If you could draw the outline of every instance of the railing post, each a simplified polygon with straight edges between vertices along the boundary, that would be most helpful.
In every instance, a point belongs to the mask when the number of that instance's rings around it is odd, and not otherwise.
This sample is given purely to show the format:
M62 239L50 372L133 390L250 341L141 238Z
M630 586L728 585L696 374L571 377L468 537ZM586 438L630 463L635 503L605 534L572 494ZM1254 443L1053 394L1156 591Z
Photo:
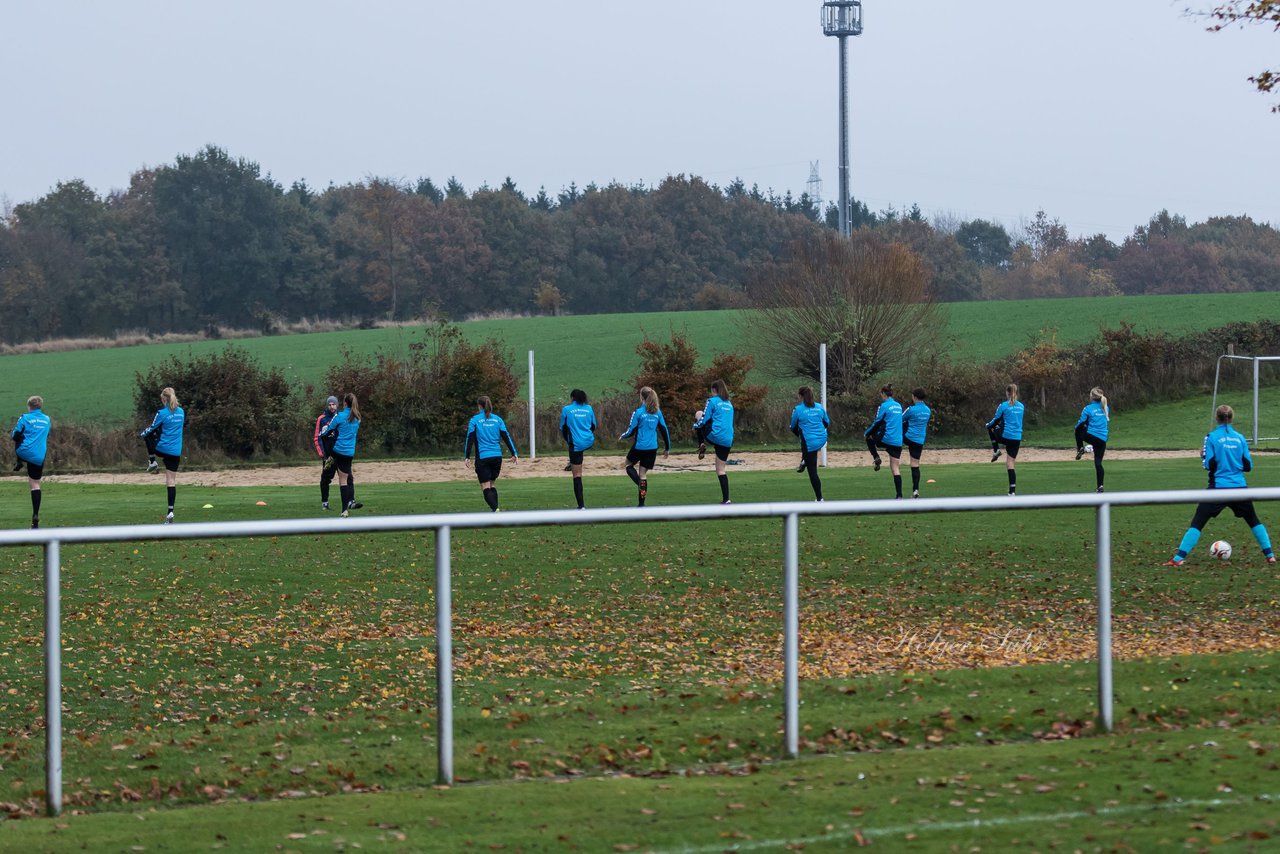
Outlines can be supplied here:
M436 529L436 635L438 728L438 779L441 784L450 785L453 781L453 700L451 592L451 531L447 525Z
M46 749L46 804L48 816L57 816L61 813L62 798L61 660L60 619L60 542L51 540L45 546L45 697Z
M1105 733L1113 730L1113 699L1111 622L1112 624L1111 581L1110 504L1104 503L1097 507L1097 592L1098 614L1098 705L1100 722Z
M788 757L797 757L799 750L798 671L799 648L798 607L798 514L790 513L784 518L784 610L784 728L785 750Z

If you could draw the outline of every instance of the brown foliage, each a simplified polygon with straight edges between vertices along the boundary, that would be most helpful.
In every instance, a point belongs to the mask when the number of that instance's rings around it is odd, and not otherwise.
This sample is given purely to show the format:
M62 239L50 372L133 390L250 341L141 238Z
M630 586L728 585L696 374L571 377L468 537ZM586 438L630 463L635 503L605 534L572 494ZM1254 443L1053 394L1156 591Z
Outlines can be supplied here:
M767 393L767 386L746 384L746 379L755 362L751 356L728 353L716 355L708 367L698 369L698 353L683 331L672 331L669 345L646 337L636 350L641 359L641 369L633 379L634 387L650 386L658 392L664 413L673 434L679 434L681 426L692 423L694 414L707 399L709 387L714 380L721 379L727 384L737 410L749 409L762 401Z

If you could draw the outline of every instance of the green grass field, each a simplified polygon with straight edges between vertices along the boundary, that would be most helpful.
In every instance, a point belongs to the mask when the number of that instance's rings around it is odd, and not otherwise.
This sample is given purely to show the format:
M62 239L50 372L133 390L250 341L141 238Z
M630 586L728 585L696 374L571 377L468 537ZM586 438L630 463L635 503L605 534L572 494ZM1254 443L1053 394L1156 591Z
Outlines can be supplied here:
M580 385L592 394L626 388L638 365L635 348L645 335L665 340L673 328L686 331L705 359L724 351L752 352L742 341L735 312L715 311L473 321L462 325L471 340L498 337L514 352L516 373L524 388L528 350L536 350L538 389L549 399L562 398L569 388ZM1076 343L1095 337L1103 325L1114 327L1127 320L1141 330L1161 329L1174 333L1210 328L1233 321L1280 314L1280 293L1097 298L948 304L942 308L949 318L944 338L952 352L964 359L987 360L1006 355L1034 341L1044 329L1057 328L1059 342ZM124 424L130 417L134 374L174 354L202 355L221 350L227 342L207 342L0 357L0 399L13 399L15 409L32 393L42 394L53 417L85 423ZM252 352L266 365L280 368L294 385L317 384L344 347L358 354L403 347L422 337L420 328L400 328L247 339L233 343ZM773 384L792 382L762 374L756 379Z
M1101 736L1094 725L1092 513L1087 511L966 514L802 522L802 762L780 762L780 523L773 521L454 532L457 776L474 784L435 790L433 537L399 534L64 547L65 792L77 817L0 824L0 848L18 850L110 847L320 850L359 844L417 851L473 848L718 851L736 845L776 850L791 842L840 850L856 838L933 850L945 843L1076 848L1128 844L1140 850L1214 837L1264 847L1274 828L1280 663L1275 645L1280 578L1239 521L1222 516L1205 531L1237 546L1231 563L1210 561L1203 545L1179 571L1160 568L1186 526L1189 506L1113 510L1117 736ZM41 558L37 549L10 548L0 584L0 761L9 805L38 809L41 798ZM52 484L41 516L45 525L157 522L163 509L163 488ZM179 519L294 517L316 513L314 488L179 488ZM361 485L367 513L442 512L483 507L474 483ZM1195 488L1203 481L1193 460L1112 463L1108 488ZM928 495L1003 493L1002 465L926 468ZM807 479L790 471L732 475L735 501L808 499ZM1020 492L1092 490L1092 468L1084 462L1021 465ZM568 478L500 481L505 509L572 505ZM651 504L706 502L719 496L711 476L656 474L651 481ZM832 499L891 495L888 472L827 471L826 492ZM629 505L628 480L588 478L589 505ZM26 524L25 484L1 483L0 525ZM1259 465L1253 485L1280 485L1280 467Z

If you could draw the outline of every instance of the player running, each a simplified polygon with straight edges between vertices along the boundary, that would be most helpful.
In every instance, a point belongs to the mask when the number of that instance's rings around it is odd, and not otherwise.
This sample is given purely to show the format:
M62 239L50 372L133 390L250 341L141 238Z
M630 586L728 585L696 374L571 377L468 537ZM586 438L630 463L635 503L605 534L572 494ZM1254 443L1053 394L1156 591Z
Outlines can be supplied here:
M572 472L574 493L578 509L585 509L582 480L584 453L594 445L597 422L594 410L589 404L585 390L573 389L570 394L571 402L562 409L559 427L561 433L569 447L569 465Z
M1229 405L1220 405L1215 413L1218 426L1205 437L1202 454L1204 467L1208 472L1208 489L1246 488L1247 484L1244 475L1252 470L1252 462L1245 437L1232 428L1234 413ZM1236 517L1243 519L1250 528L1261 549L1267 563L1274 564L1276 560L1267 530L1258 517L1250 500L1219 503L1200 503L1176 553L1163 565L1176 567L1184 564L1186 558L1198 541L1205 524L1229 507Z
M146 442L149 452L149 472L158 471L157 457L161 458L165 468L167 492L167 514L163 523L168 524L173 523L176 494L176 475L179 469L181 459L185 414L172 387L165 387L161 393L162 406L158 411L151 425L139 433Z
M331 455L339 483L342 506L341 517L348 517L351 510L364 506L354 501L353 462L356 453L357 437L361 424L361 416L356 395L349 392L343 395L342 403L343 407L320 431L319 438L322 443L330 436L334 436Z
M13 471L20 471L25 464L28 477L32 509L31 529L39 528L39 515L42 497L41 481L47 452L47 441L51 428L51 420L42 410L43 398L35 394L27 400L28 411L20 416L11 432L15 445L17 461Z
M471 452L474 447L476 452L475 471L486 502L493 512L499 512L499 501L495 483L500 474L502 462L501 441L505 441L511 452L511 462L518 462L518 455L513 441L502 418L492 412L492 405L489 396L482 396L477 399L478 412L469 420L464 448L464 464L472 466Z
M1000 403L992 420L985 425L988 430L992 447L992 455L991 462L996 462L1001 455L1000 444L1005 446L1008 481L1008 495L1016 495L1016 462L1022 437L1025 408L1018 396L1018 387L1016 383L1009 383L1006 388L1006 401Z
M710 384L711 395L702 409L695 415L694 432L699 443L698 459L704 459L706 452L706 445L709 441L714 448L716 460L715 467L722 494L721 504L730 504L728 478L726 472L726 464L734 439L734 410L726 383L720 378Z
M1090 402L1083 408L1079 419L1075 427L1076 455L1075 459L1079 460L1087 453L1086 444L1092 445L1096 480L1096 493L1103 493L1105 475L1103 463L1109 432L1109 408L1108 401L1101 388L1095 387L1090 390Z
M823 502L822 485L817 469L817 457L820 449L827 444L830 422L826 412L820 403L815 402L812 388L808 386L801 386L797 393L799 401L793 411L790 421L790 430L800 438L800 448L803 459L798 471L807 471L816 501Z
M923 448L927 435L927 426L931 417L931 410L925 403L925 392L923 388L917 387L911 392L913 403L903 411L904 437L909 453L912 482L912 498L919 498L920 476L920 465Z
M645 386L639 392L641 404L633 413L627 430L619 437L620 442L634 435L633 444L626 457L626 473L638 488L638 507L645 507L647 495L647 474L655 467L659 435L662 439L664 460L669 456L670 438L668 427L660 409L658 395L651 387Z
M897 500L902 498L902 480L900 472L900 459L903 442L903 407L894 399L892 384L885 384L880 390L882 401L877 410L875 421L863 433L873 460L873 471L879 471L881 467L881 459L877 448L883 448L890 458L890 467L893 477Z

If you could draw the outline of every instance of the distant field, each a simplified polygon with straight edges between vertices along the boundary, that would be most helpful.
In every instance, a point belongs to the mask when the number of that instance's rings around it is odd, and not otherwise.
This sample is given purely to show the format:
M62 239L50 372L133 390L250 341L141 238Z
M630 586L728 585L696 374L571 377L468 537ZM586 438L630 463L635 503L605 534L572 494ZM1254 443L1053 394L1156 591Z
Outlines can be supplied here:
M503 340L515 356L516 370L523 388L528 350L536 350L539 395L557 399L575 385L593 394L626 387L638 364L634 347L647 335L665 339L673 329L686 331L704 358L729 350L752 352L741 340L736 311L708 311L489 320L463 323L464 332L472 341L493 337ZM1141 330L1192 331L1259 317L1280 316L1280 293L1130 297L950 304L942 308L949 318L944 337L954 355L982 361L1009 354L1031 342L1045 329L1056 328L1060 343L1080 342L1096 336L1100 328L1128 321ZM228 342L206 342L0 357L0 397L16 413L27 395L38 392L45 397L47 410L56 418L120 425L129 419L134 373L175 354L203 355L221 350ZM320 383L327 367L337 361L343 347L359 354L406 346L422 338L421 328L411 327L249 339L236 342L268 365L278 367L297 385ZM761 375L756 379L772 384L791 380Z

